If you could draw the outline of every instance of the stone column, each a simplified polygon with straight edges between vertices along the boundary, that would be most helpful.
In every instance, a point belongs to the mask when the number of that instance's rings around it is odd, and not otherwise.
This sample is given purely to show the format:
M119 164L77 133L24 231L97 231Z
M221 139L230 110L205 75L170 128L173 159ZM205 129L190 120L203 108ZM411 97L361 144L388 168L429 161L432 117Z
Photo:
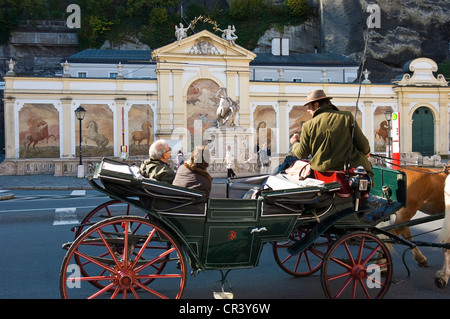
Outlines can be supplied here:
M279 118L278 129L279 135L280 135L278 139L280 144L279 147L279 153L282 154L286 154L289 150L289 116L288 112L287 101L285 100L280 100L278 101L279 107Z
M72 98L61 98L62 108L62 123L61 124L63 135L59 137L62 141L62 157L67 158L73 157L72 156L71 134L72 130L73 120L76 117L71 113L74 113L71 108Z
M125 106L126 98L115 98L116 105L116 109L117 119L115 124L118 129L116 134L114 143L115 143L118 154L114 154L114 156L120 156L122 151L121 146L128 146L128 135L126 131L126 126L127 116L125 110Z
M186 109L186 102L182 95L184 91L182 77L184 71L180 69L178 70L172 70L173 78L173 127L174 129L186 127L187 118Z
M251 114L250 110L249 91L249 80L251 72L249 71L238 71L239 79L239 95L240 101L239 122L240 126L245 128L249 128L251 123L251 119L250 118Z
M448 156L449 150L449 142L448 138L443 138L449 136L449 119L448 110L450 105L450 101L448 95L445 91L441 91L439 95L439 99L440 121L441 125L439 127L439 136L443 136L440 140L440 144L438 146L438 154Z
M171 131L171 125L172 127L171 119L170 94L169 90L170 86L170 78L171 70L165 69L156 69L158 85L158 125L159 131L154 133L156 133L156 139L160 139L162 138L166 139L170 139Z
M16 100L14 97L6 96L4 100L4 112L5 124L4 122L5 128L5 159L12 159L16 158L15 143L16 145L15 134L15 128L16 126L14 122L15 121L14 112L14 105Z

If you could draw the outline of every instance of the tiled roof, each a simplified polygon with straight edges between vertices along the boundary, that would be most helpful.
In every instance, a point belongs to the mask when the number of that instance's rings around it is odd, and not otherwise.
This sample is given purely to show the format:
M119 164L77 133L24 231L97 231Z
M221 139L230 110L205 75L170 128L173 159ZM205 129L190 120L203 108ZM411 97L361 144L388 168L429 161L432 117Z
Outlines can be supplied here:
M264 65L291 66L349 66L358 67L359 65L357 62L343 55L332 53L291 53L287 56L276 56L270 53L259 53L255 59L250 63L251 66Z
M343 55L332 53L292 53L288 56L276 56L269 53L258 53L256 58L249 64L252 66L264 65L271 66L320 66L350 66L357 67L360 65L357 62ZM120 62L123 64L151 63L151 50L122 50L100 49L86 49L71 56L66 59L69 63L93 63L116 64Z
M120 62L123 64L128 64L137 63L141 64L146 63L150 63L151 57L151 50L122 50L100 49L86 49L71 56L66 59L69 63L94 63L117 64Z

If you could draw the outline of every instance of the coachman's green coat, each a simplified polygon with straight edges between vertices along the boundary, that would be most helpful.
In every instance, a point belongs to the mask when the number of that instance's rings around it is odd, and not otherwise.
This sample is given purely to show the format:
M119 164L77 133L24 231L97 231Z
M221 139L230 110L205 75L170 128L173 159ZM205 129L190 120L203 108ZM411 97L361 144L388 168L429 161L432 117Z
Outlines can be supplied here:
M309 155L313 156L310 162L311 169L322 172L344 169L344 165L352 144L352 128L353 116L350 112L338 110L333 104L327 104L320 107L314 114L312 119L304 123L299 142L293 145L292 151L294 155L301 159L306 159ZM369 175L373 176L373 169L366 155L370 152L370 145L356 121L353 143L354 145L350 159L350 167L354 167L363 166Z

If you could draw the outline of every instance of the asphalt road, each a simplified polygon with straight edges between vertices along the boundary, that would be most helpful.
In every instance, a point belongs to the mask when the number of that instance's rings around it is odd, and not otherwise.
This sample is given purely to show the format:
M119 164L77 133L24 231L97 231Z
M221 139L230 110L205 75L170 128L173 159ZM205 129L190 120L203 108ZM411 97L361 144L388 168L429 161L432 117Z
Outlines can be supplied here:
M93 191L40 191L10 190L16 196L10 200L0 201L0 299L60 299L58 284L59 271L65 252L61 247L62 244L73 240L73 233L69 229L95 206L110 199ZM282 271L275 262L271 244L266 244L263 249L258 266L252 269L232 270L228 277L235 299L269 299L325 299L320 282L320 272L305 278L294 278ZM394 280L385 299L450 299L450 288L438 289L434 284L434 275L442 263L442 254L439 248L423 248L422 250L429 260L430 268L419 268L412 259L411 254L407 252L406 259L411 275L406 281L407 273L400 257L406 247L395 245L395 250L392 254L394 261ZM189 277L183 298L188 299L213 299L213 289L220 277L219 271L205 271L193 278ZM419 233L440 227L442 220L413 227L413 233ZM418 237L421 241L435 241L438 233L434 232ZM219 188L218 193L224 194Z

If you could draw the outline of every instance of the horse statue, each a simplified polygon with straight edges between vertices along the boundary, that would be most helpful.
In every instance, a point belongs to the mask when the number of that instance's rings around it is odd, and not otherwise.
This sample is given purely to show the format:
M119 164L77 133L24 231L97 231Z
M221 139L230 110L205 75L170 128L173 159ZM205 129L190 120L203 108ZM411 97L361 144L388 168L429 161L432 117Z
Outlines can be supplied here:
M136 131L132 132L131 136L134 143L140 145L143 140L147 140L147 145L151 144L150 143L151 132L150 129L152 126L149 121L145 121L141 126L141 131Z
M109 141L103 134L98 133L98 125L96 121L89 121L87 125L88 132L87 135L84 135L85 144L87 144L87 139L91 140L96 143L97 147L105 147L108 145Z
M219 105L216 112L216 118L215 122L217 127L228 124L231 126L235 126L234 120L237 113L240 107L239 104L239 98L235 101L228 96L226 88L221 87L216 94L216 97L220 99Z
M46 140L47 144L50 137L56 138L53 134L49 134L48 131L48 126L47 122L43 120L39 120L36 124L34 124L25 138L24 146L26 145L27 151L29 148L31 144L34 150L36 145L39 141Z

